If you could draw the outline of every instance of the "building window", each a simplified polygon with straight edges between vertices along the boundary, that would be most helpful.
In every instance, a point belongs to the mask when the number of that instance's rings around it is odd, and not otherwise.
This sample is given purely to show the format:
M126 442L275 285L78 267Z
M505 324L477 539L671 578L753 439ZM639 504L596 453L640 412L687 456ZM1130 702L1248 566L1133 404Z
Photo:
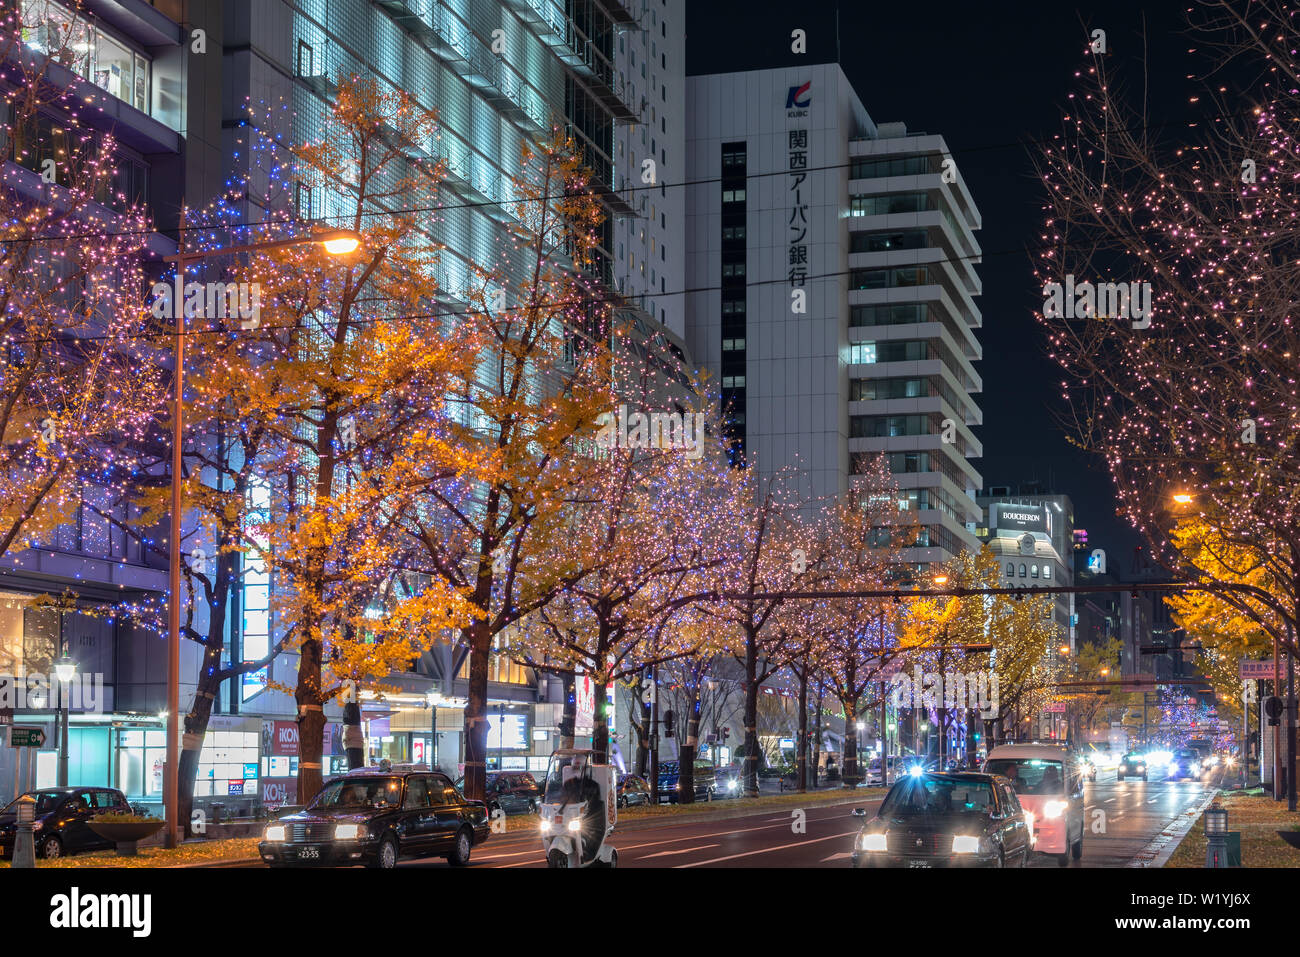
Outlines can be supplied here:
M722 195L722 203L744 202L746 199L746 190L743 188L739 189L723 190Z
M926 230L907 230L909 231L878 233L860 233L856 232L852 234L850 252L856 253L879 252L928 248L928 235Z
M1008 563L1006 567L1006 573L1007 577L1011 578L1015 576L1015 567L1014 563Z
M850 308L850 327L920 323L928 322L927 305L916 303L902 304L872 305L855 305Z
M910 287L924 285L930 281L927 268L923 266L910 266L887 269L870 270L858 269L851 271L849 288L853 290L864 290L903 287Z
M1027 577L1026 565L1022 563L1019 567L1019 573L1021 578Z
M849 362L852 364L871 364L876 362L876 343L872 342L854 343L850 344L849 353Z
M883 159L858 158L851 161L850 179L860 179L907 175L922 175L939 171L939 158L937 154L930 156L918 156Z
M21 12L23 44L30 49L50 56L54 61L118 99L145 113L149 112L149 101L151 63L144 55L133 50L95 25L52 0L23 0Z
M1050 565L1044 565L1042 569L1042 575L1043 579L1052 579L1052 570Z
M1038 573L1039 568L1037 564L1034 564L1030 566L1031 577L1035 579L1039 578Z
M726 376L722 377L722 388L744 388L746 384L744 375L738 375L734 376Z
M931 206L928 194L922 192L876 195L855 195L850 198L850 215L854 217L892 214L921 212L929 210Z

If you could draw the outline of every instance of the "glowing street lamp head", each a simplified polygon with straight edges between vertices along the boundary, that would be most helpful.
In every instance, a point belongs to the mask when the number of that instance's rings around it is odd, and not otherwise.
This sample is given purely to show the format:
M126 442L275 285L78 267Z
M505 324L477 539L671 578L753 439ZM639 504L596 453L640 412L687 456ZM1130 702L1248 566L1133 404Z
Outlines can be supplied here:
M1187 492L1178 492L1173 495L1173 500L1176 504L1183 505L1191 504L1193 500L1193 496Z
M70 657L65 654L55 665L54 669L57 680L63 684L71 682L75 674L76 667L74 662Z
M933 578L933 583L937 586L941 587L947 584L949 580L949 576L944 573L938 573Z
M338 230L321 235L318 239L327 253L337 256L350 254L356 251L361 245L361 237L356 233L350 230Z

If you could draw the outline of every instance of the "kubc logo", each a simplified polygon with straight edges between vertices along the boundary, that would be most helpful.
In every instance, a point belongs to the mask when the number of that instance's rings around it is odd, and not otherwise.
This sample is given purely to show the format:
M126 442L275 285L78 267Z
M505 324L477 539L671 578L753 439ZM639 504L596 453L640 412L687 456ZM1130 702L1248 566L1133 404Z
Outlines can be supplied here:
M811 81L809 81L798 87L790 87L788 92L786 108L791 109L797 108L801 109L806 108L810 105L811 99L810 93Z

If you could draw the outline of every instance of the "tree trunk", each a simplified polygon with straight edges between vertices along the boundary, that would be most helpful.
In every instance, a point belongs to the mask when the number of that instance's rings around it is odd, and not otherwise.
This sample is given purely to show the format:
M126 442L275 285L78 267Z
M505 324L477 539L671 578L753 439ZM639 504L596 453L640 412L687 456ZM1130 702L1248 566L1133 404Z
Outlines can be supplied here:
M822 742L822 717L823 691L819 683L817 695L814 737L812 755L812 785L814 789L819 786L820 766L820 758Z
M559 729L559 745L561 749L572 749L575 745L576 711L576 673L571 670L563 674L564 699Z
M304 642L300 650L298 681L295 697L298 707L298 747L299 753L296 802L305 806L319 791L322 785L322 770L321 766L325 720L320 695L322 664L322 642L316 637Z
M635 759L635 773L644 778L648 774L650 759L649 743L652 714L651 705L643 690L650 678L648 669L637 692L634 705L638 720L633 722L637 737L637 743Z
M467 703L463 728L465 755L464 780L464 796L472 800L483 800L486 788L486 764L488 729L487 710L487 692L489 665L490 639L486 620L475 620L467 630L470 646Z
M808 672L806 667L799 672L800 685L799 690L799 718L797 744L797 790L804 793L808 786Z
M214 700L226 675L221 668L221 655L225 642L225 632L230 585L234 578L236 555L232 552L224 552L218 557L217 572L204 655L200 667L193 704L183 723L184 730L178 775L177 821L187 835L192 836L191 824L194 792L199 759Z
M856 787L861 778L858 766L858 758L856 716L857 700L852 700L842 701L845 712L842 785L847 788Z
M752 628L747 628L746 640L744 688L745 698L743 719L744 727L744 746L743 783L746 796L757 797L759 793L758 776L758 753L757 718L758 686L756 679L757 667L757 636Z
M599 765L609 764L609 736L607 690L607 682L594 682L593 690L595 697L592 741L593 757L593 763Z
M698 694L692 694L688 703L688 716L683 729L683 736L678 758L679 764L679 787L678 800L680 804L693 803L695 799L694 764L698 750L699 720L700 708Z

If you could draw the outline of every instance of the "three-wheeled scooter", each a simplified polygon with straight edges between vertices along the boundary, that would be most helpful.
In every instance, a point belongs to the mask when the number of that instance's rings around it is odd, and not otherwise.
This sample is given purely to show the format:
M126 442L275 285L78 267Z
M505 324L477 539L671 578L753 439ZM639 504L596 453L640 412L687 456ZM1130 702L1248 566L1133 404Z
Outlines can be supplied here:
M553 753L549 762L542 803L539 811L541 836L548 867L617 867L617 852L609 843L617 818L617 796L615 768L608 764L595 764L593 750L561 749Z

